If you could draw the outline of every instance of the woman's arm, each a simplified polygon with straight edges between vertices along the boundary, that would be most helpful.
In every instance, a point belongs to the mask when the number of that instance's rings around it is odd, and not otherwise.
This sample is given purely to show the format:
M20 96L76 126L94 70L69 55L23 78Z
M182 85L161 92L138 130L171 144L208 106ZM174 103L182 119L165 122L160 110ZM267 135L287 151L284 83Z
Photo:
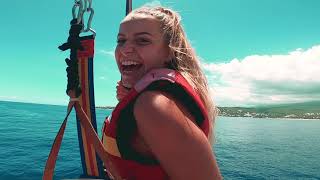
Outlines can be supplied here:
M134 115L137 122L138 130L141 135L170 178L174 180L205 180L222 179L213 153L209 142L204 134L192 121L192 117L187 114L184 108L179 105L172 97L157 91L148 91L141 94L138 98L134 106Z

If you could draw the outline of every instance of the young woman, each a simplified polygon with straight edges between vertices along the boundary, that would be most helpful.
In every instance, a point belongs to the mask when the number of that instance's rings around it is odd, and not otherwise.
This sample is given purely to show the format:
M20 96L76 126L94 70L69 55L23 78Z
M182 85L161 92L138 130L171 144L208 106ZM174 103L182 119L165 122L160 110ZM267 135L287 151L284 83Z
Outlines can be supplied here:
M109 162L105 166L110 178L116 179L159 180L167 179L180 180L204 180L221 179L219 169L209 140L213 130L213 124L215 117L215 108L209 95L207 81L200 67L198 58L187 39L180 22L179 15L171 9L160 7L154 7L144 6L132 12L121 22L117 39L117 46L115 52L116 61L122 78L117 87L117 97L120 102L113 111L112 116L105 121L102 140L110 158Z

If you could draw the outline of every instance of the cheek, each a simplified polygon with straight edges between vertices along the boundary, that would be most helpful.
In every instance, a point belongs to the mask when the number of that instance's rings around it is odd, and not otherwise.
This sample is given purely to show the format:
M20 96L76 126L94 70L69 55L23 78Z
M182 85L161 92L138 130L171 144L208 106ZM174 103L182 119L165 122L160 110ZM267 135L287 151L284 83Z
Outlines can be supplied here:
M156 48L144 48L146 49L141 49L137 50L137 51L141 58L145 60L146 61L148 62L146 63L152 63L159 62L159 61L163 55L162 53L163 53L162 51Z
M153 63L153 64L158 65L156 66L161 67L165 65L165 64L169 59L169 55L168 51L164 48L158 48L160 49L156 49L158 50L154 52L152 58L151 56Z
M115 55L116 62L119 68L119 66L120 62L119 64L120 59L120 55L121 55L119 50L120 49L116 48L114 53Z

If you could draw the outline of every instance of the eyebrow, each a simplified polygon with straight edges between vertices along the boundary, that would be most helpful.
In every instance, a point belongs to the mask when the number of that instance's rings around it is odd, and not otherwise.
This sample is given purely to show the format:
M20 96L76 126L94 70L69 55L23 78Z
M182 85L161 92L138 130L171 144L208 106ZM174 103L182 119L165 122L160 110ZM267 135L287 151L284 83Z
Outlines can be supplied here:
M137 32L139 33L135 33L134 36L145 35L153 36L152 35L152 34L148 32ZM120 33L118 33L118 37L121 36L126 36L124 34Z

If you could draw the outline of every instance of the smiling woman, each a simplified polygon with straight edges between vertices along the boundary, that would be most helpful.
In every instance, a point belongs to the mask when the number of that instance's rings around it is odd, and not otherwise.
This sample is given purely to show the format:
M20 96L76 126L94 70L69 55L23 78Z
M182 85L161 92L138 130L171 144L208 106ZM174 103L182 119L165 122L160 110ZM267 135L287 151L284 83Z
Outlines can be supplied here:
M103 130L103 143L109 157L105 167L109 177L117 179L154 179L158 180L169 179L179 179L183 180L190 179L220 179L221 177L209 139L212 134L215 110L208 92L208 87L206 79L200 67L198 58L186 37L181 24L179 15L169 8L144 6L135 10L125 17L120 25L115 53L116 60L121 76L117 89L117 97L120 102L113 111L111 117L106 120Z
M115 51L115 54L117 61L118 66L122 76L122 84L127 87L130 88L147 72L151 69L165 67L166 62L168 64L172 58L170 53L170 49L165 40L162 36L160 29L160 22L155 20L152 16L140 15L140 14L135 16L131 15L127 16L125 20L121 23L119 32L118 37L118 44Z

